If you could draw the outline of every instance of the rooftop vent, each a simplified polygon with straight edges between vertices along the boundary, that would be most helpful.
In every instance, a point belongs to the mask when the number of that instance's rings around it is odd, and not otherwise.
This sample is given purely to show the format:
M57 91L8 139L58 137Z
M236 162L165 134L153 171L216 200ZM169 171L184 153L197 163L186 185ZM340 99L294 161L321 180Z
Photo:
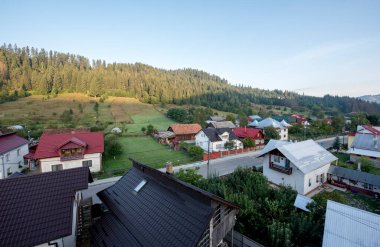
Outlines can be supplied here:
M144 186L147 182L144 178L134 189L134 192L138 193Z

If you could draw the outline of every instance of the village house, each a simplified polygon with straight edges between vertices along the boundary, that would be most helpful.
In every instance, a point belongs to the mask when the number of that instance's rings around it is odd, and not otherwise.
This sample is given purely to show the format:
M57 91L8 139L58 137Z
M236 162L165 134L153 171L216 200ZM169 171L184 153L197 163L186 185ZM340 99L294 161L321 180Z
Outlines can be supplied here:
M334 201L328 200L327 203L325 220L322 247L341 246L358 247L365 246L380 246L379 228L380 224L380 215L356 208L343 204Z
M377 135L357 133L353 142L347 152L350 156L350 160L353 162L359 162L361 157L368 157L373 161L374 165L375 166L380 167L380 135Z
M79 224L78 207L81 200L81 190L88 188L88 183L93 181L91 175L87 166L61 171L30 175L23 175L11 178L0 180L0 216L1 220L0 227L0 246L8 247L31 246L46 247L50 246L61 247L76 247L77 225Z
M306 126L310 125L306 118L303 116L299 114L293 114L290 116L295 118L295 122L300 125L302 126Z
M263 146L264 146L264 134L262 130L253 128L239 127L240 128L235 128L233 131L234 133L241 141L245 139L246 138L251 138L254 142L256 147L259 148Z
M288 128L292 125L288 124L284 119L282 122L278 122L278 121L271 118L267 118L259 122L255 122L255 121L247 125L250 127L258 128L264 130L264 134L265 134L265 130L264 129L268 127L272 127L275 128L280 136L280 140L288 140Z
M230 149L243 149L243 144L234 133L231 128L223 128L219 129L211 128L205 128L200 131L196 136L196 142L195 140L196 146L201 147L204 151L209 152L215 152L224 151ZM231 145L228 149L226 146L227 143Z
M260 121L263 119L258 115L252 115L248 116L248 121L251 122L256 121L254 120L259 121Z
M41 172L45 172L69 169L79 167L89 167L91 172L99 172L101 169L102 159L102 155L104 151L104 136L103 132L72 132L68 133L53 134L44 133L41 137L34 156L34 159L38 160L38 165Z
M207 126L207 127L214 128L228 128L232 129L236 128L236 125L230 121L222 121L218 122L210 122Z
M17 172L21 172L25 168L24 161L24 155L29 153L28 143L30 143L25 139L19 136L15 132L5 133L0 131L0 179L6 178L12 174Z
M226 121L226 118L223 116L219 116L213 115L215 116L209 116L209 117L206 121L207 125L208 124L212 122L219 122Z
M171 175L172 167L167 166L167 173L163 173L155 169L133 161L133 167L119 180L112 186L98 193L99 197L110 211L104 213L91 229L92 240L93 246L114 246L180 246L184 247L203 246L217 247L226 235L234 226L239 207L217 196L180 180Z
M328 182L336 186L349 189L353 191L356 191L370 195L374 195L380 197L380 176L373 174L341 167L332 165L329 169L327 176Z
M195 140L195 135L203 128L198 124L172 124L168 129L168 131L174 132L176 136L176 140L181 141L190 141Z
M169 144L173 143L174 140L176 136L174 132L170 131L155 131L153 134L153 136L159 143L164 144Z
M263 173L268 179L271 182L278 185L288 185L295 189L300 195L305 195L317 188L325 182L327 177L327 173L330 167L330 163L339 159L312 140L308 140L294 143L290 142L275 140L271 140L262 151L260 156L264 156L263 167Z
M380 135L380 126L363 125L359 125L357 126L357 130L356 132L361 134L365 134Z

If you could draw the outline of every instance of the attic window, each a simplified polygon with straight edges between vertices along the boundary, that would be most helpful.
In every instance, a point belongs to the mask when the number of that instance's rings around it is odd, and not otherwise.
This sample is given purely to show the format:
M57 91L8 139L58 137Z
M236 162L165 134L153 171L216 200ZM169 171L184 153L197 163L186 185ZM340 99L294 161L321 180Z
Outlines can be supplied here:
M136 193L140 191L144 186L147 182L144 178L134 189L134 193L135 191Z

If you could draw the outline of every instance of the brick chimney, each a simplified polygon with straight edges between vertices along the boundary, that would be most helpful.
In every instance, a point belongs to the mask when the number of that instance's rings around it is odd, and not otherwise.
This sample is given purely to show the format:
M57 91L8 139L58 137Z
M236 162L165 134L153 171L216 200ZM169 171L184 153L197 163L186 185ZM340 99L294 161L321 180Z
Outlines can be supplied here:
M166 174L172 175L173 173L173 166L172 162L168 161L166 164Z

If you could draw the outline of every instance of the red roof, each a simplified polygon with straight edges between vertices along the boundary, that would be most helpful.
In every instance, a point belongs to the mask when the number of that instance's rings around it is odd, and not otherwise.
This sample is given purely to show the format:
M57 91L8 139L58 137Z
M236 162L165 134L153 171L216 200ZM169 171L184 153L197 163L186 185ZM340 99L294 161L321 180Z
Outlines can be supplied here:
M247 128L241 127L239 128L235 128L233 131L236 136L240 138L244 138L249 137L255 140L258 139L262 139L265 137L260 129L251 128Z
M177 135L192 134L196 134L203 128L198 124L171 124L168 130L172 129L171 130Z
M77 142L78 139L82 143L86 143L87 145L84 151L84 154L99 153L104 153L104 136L103 132L85 132L83 133L74 133L52 134L47 134L45 133L42 135L35 154L33 158L37 159L55 157L59 156L58 152L60 147L66 143L72 142L74 140Z
M376 134L380 135L380 131L374 128L370 125L363 125L363 128L368 129L366 130L373 132L371 133Z
M10 151L14 149L23 145L28 144L28 141L25 139L19 136L14 133L10 133L6 134L0 135L0 154L2 154Z

